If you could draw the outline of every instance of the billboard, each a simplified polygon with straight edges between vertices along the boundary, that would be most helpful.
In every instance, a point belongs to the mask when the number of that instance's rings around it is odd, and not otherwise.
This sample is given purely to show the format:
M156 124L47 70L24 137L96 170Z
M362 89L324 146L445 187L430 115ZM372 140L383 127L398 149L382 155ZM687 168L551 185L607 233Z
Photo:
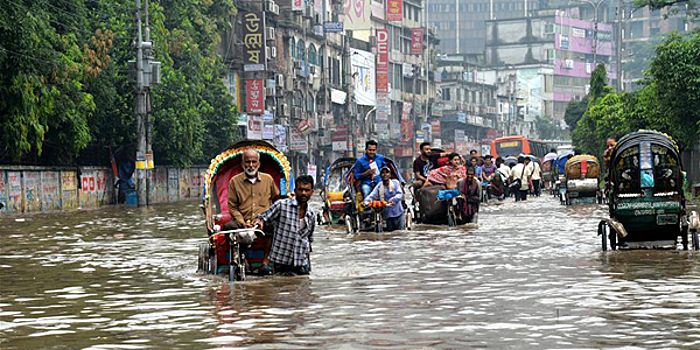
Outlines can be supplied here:
M263 71L266 69L265 32L265 18L263 12L246 12L243 16L243 22L244 26L243 31L244 61L244 71Z
M262 79L247 79L246 82L246 98L247 114L262 114L264 111L264 88Z
M370 30L372 26L371 15L371 0L343 0L344 29L355 30Z
M389 50L389 34L387 29L377 29L376 32L377 53L376 74L376 91L379 93L388 93L388 72Z
M372 106L376 106L375 69L375 55L366 51L355 49L351 49L351 58L352 73L354 77L354 88L356 103L360 105Z
M402 21L403 14L402 7L403 0L387 0L386 11L386 21Z
M421 55L423 52L423 42L424 28L411 28L411 54L416 55Z

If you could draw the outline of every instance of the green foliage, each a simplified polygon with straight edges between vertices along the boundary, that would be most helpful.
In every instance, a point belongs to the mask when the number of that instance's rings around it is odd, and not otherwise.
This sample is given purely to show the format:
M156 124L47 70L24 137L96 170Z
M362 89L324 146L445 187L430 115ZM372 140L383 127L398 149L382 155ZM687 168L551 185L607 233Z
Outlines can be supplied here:
M23 162L39 164L69 164L74 163L103 164L107 161L108 149L133 145L136 139L134 86L127 78L130 67L128 61L136 58L132 43L135 36L132 4L116 0L11 0L0 4L0 162ZM154 59L162 62L162 84L152 90L153 147L157 163L185 166L195 162L207 163L212 155L240 138L236 127L238 112L234 107L221 79L226 70L216 50L224 30L230 29L230 18L237 12L231 0L152 0L150 4L151 39L155 44Z
M588 100L589 99L585 98L579 101L575 100L569 101L566 108L564 118L569 130L573 131L575 128L578 122L583 116L588 106Z
M535 121L535 125L539 135L540 139L559 139L562 137L561 133L561 129L551 116L546 116L540 117L538 116Z
M670 35L656 50L657 54L653 58L646 73L647 81L643 89L632 93L615 94L604 83L604 79L594 73L591 79L591 90L586 111L572 132L572 139L575 145L588 153L599 155L603 149L606 137L618 137L640 129L652 129L669 134L677 141L681 148L697 146L700 129L700 33L693 36L686 38L676 35Z

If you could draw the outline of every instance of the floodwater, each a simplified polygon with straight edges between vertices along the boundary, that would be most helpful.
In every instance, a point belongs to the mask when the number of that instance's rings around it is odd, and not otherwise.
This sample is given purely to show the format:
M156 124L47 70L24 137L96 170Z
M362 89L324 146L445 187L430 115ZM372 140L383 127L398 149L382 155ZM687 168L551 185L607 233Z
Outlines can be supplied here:
M201 212L196 202L162 205L146 209L113 208L94 211L34 215L21 222L14 218L0 219L0 349L480 349L677 349L700 349L700 253L679 251L629 251L601 252L596 230L598 220L608 212L601 206L564 207L548 196L521 203L507 202L482 208L479 225L451 230L442 227L420 226L415 231L349 236L339 230L319 228L315 235L312 276L254 278L236 284L196 272L197 245L205 234Z

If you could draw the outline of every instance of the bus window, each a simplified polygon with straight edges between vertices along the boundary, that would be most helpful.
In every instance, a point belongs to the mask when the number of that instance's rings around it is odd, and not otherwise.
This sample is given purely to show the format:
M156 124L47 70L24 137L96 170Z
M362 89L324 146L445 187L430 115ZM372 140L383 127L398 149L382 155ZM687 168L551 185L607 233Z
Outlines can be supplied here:
M521 140L508 140L506 141L500 141L496 143L496 151L497 155L501 157L512 156L517 156L522 153L523 144Z

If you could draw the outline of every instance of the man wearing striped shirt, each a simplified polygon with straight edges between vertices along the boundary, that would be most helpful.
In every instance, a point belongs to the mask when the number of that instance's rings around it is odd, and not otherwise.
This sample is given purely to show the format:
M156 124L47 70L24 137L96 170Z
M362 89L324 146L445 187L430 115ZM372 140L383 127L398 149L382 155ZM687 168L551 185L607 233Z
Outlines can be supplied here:
M315 214L308 206L308 202L314 192L314 183L313 178L307 175L302 175L295 180L295 197L279 200L257 217L255 223L262 228L266 225L274 222L275 226L271 251L269 258L275 264L274 269L276 274L299 275L308 275L310 271L310 254L312 250L313 234L315 227Z

